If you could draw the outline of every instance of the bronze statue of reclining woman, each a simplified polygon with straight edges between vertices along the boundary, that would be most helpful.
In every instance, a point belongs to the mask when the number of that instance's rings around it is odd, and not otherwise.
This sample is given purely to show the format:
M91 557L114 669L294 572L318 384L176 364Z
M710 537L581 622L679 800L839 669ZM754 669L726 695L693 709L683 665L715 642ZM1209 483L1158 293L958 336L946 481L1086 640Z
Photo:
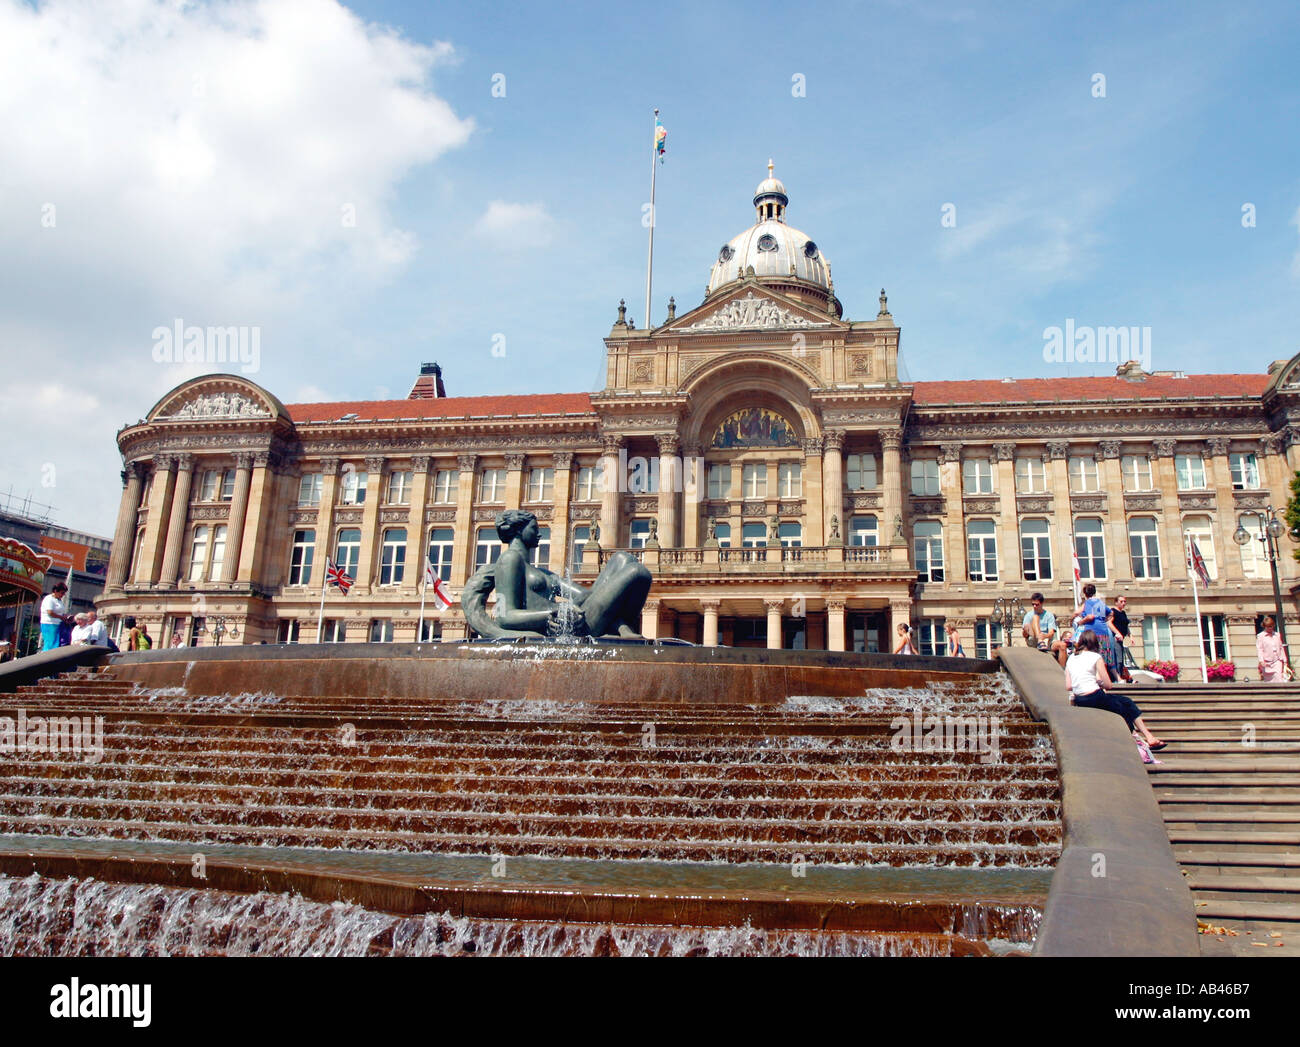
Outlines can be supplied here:
M650 573L636 558L623 551L613 553L589 589L570 583L552 572L529 563L529 552L538 545L539 529L535 514L513 508L497 515L496 530L505 548L496 562L483 566L468 580L460 598L467 624L480 636L487 639L549 636L640 637L640 615L653 579ZM487 598L495 589L497 596L494 613L488 610Z

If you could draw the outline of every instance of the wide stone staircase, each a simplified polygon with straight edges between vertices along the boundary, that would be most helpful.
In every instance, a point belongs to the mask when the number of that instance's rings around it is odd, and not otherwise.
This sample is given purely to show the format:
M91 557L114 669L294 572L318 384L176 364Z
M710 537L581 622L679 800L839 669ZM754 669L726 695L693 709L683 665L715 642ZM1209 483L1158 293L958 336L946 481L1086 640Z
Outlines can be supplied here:
M1235 683L1181 684L1133 688L1127 692L1137 701L1152 732L1171 744L1148 769L1176 856L1183 867L1203 924L1234 933L1202 934L1202 950L1208 954L1300 956L1300 686Z

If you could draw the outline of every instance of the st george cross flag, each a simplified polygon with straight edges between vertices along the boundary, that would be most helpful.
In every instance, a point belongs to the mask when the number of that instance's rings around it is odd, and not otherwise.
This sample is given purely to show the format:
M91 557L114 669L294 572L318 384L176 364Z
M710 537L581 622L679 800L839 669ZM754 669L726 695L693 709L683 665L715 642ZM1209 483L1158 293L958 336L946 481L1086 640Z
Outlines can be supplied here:
M342 567L335 565L331 559L327 558L327 584L337 586L342 594L346 595L354 583L354 579L346 573Z
M1206 564L1194 539L1190 539L1190 548L1191 554L1188 566L1195 571L1203 587L1208 588L1211 583Z
M1081 570L1076 547L1072 552L1073 584L1073 593L1076 606L1081 602L1080 581L1081 583Z
M446 609L452 606L453 601L447 593L440 578L435 578L432 583L432 590L435 600L441 609Z

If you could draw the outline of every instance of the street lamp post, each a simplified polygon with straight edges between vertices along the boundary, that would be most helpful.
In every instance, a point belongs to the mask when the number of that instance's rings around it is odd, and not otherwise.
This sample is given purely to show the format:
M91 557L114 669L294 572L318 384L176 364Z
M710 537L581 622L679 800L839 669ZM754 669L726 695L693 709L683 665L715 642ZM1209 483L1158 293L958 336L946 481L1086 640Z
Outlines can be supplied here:
M223 616L213 618L210 632L216 646L220 646L222 642L223 637L227 635L233 640L238 639L239 635L237 625L233 624L227 628L227 618Z
M1023 616L1023 605L1018 595L1010 598L1000 597L996 598L991 616L991 620L999 622L1003 625L1004 645L1011 646L1013 642L1013 635L1012 628L1015 622L1022 620Z
M1287 652L1287 660L1290 665L1290 655L1284 619L1278 568L1280 553L1279 538L1288 531L1284 523L1279 517L1280 510L1270 505L1262 512L1256 510L1243 513L1239 519L1238 526L1233 535L1234 542L1243 547L1253 539L1258 540L1264 545L1271 572L1272 585L1275 599L1276 623L1283 645ZM1242 520L1248 516L1255 517L1258 533L1252 536L1245 528Z

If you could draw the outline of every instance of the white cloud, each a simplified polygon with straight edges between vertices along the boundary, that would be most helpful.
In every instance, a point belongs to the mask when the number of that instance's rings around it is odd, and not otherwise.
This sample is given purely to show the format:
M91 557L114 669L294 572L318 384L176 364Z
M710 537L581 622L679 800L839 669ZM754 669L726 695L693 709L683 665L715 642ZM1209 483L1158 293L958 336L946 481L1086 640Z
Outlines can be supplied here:
M430 74L453 61L451 45L413 43L389 28L368 24L334 0L240 0L201 5L150 0L53 0L34 9L18 0L0 0L0 126L5 127L5 158L0 174L0 354L7 367L31 367L32 381L11 377L3 397L10 442L0 477L21 492L33 483L27 462L64 459L91 465L84 485L59 486L59 521L67 526L111 532L119 491L113 434L189 373L152 362L151 330L180 317L187 323L262 326L264 369L300 374L305 347L293 344L294 318L320 315L391 279L419 248L414 236L397 225L389 207L401 179L466 141L474 128L430 89ZM41 373L61 389L64 414L38 426ZM71 387L90 392L100 407L68 417Z
M494 199L475 225L476 232L495 247L510 249L525 249L543 246L550 242L554 234L555 222L542 203L513 203Z

